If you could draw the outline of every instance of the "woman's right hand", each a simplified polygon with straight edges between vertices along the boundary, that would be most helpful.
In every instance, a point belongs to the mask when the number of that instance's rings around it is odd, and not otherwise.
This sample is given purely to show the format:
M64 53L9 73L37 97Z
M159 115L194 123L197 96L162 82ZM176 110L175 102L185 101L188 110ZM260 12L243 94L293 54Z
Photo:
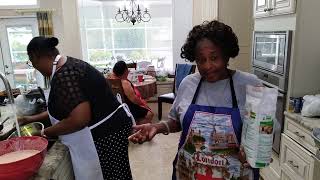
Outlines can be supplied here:
M22 116L17 118L19 124L22 125L23 125L34 122L41 122L49 118L48 112L46 111L42 112L42 113L30 116Z
M157 133L158 130L156 126L153 124L147 123L149 124L145 124L133 126L133 129L135 133L128 137L130 138L128 138L131 142L136 143L144 143L144 142L152 140Z
M23 117L19 117L17 118L19 125L24 125L32 122L32 118L28 116L21 116Z

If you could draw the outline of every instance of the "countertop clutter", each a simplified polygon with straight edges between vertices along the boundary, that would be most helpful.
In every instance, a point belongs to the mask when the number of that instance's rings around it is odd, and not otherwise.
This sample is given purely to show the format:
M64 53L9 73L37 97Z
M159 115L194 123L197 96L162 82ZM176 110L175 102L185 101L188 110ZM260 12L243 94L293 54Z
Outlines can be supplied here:
M290 118L294 120L294 121L298 123L305 128L311 131L314 129L312 128L320 128L320 119L319 117L315 118L305 117L300 114L296 113L294 113L284 112L285 116Z

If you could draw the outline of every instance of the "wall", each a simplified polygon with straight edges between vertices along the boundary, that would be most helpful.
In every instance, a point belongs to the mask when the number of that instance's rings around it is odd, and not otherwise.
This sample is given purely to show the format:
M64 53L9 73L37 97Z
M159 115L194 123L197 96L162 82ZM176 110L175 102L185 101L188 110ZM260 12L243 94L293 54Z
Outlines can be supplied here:
M255 19L255 22L254 29L258 31L269 31L288 30L295 30L296 24L296 14L293 14L289 15L285 15L269 17Z
M306 94L311 94L320 93L320 77L319 73L320 63L320 55L319 46L320 38L319 34L320 30L320 23L319 19L320 15L320 11L318 9L320 6L320 0L309 0L307 1L297 1L296 31L295 36L293 59L293 63L290 69L289 84L289 95L296 97L302 96Z
M209 21L216 19L232 27L232 28L238 37L240 49L239 55L234 59L230 59L230 68L250 72L251 53L252 35L253 27L253 23L252 14L253 4L250 0L244 1L222 0L194 0L193 15L193 25L199 24L206 20Z
M223 22L228 25L231 26L235 33L238 37L240 49L239 55L234 59L230 59L230 66L232 69L236 69L249 72L251 69L251 53L252 41L253 23L254 25L253 18L253 2L249 0L243 1L224 0L220 0L218 4L219 7L218 12L218 20Z
M193 3L193 24L194 26L202 23L207 20L213 20L218 18L218 0L194 0Z
M185 41L189 32L192 28L192 20L193 4L193 0L173 0L173 52L173 64L180 63L186 63L185 60L180 57L181 48Z
M60 42L59 48L62 54L75 57L81 59L82 57L81 49L80 30L77 5L77 0L53 0L55 1L49 0L40 0L40 8L52 8L56 10L53 15L54 35L59 38Z

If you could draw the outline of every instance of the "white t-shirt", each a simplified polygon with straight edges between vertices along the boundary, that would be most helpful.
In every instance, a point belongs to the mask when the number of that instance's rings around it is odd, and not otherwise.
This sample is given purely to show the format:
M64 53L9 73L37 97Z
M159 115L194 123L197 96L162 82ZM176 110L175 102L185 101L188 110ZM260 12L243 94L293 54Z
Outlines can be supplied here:
M202 82L196 102L197 105L211 106L220 107L232 107L232 97L230 87L230 79L225 79L213 83L205 81ZM191 103L200 80L201 76L199 72L186 76L188 77L184 78L180 85L174 102L169 113L169 119L180 120L181 124L182 124L184 116L188 108ZM236 71L233 76L234 87L240 112L242 118L244 114L244 110L246 98L246 85L258 86L263 84L261 82L255 75L240 71Z

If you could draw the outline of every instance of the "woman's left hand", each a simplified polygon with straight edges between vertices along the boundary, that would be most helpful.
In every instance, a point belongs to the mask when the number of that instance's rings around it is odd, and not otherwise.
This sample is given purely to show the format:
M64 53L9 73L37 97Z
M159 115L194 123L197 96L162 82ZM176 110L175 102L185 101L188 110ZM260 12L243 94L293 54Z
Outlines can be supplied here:
M154 124L146 123L148 124L137 125L132 128L135 130L135 133L128 137L130 138L128 138L131 142L135 143L139 143L141 144L147 141L148 141L152 140L157 133L157 129L155 125Z
M242 146L240 146L239 157L240 162L241 162L244 167L250 167L250 165L247 161L246 159L246 155L244 149L244 147Z

